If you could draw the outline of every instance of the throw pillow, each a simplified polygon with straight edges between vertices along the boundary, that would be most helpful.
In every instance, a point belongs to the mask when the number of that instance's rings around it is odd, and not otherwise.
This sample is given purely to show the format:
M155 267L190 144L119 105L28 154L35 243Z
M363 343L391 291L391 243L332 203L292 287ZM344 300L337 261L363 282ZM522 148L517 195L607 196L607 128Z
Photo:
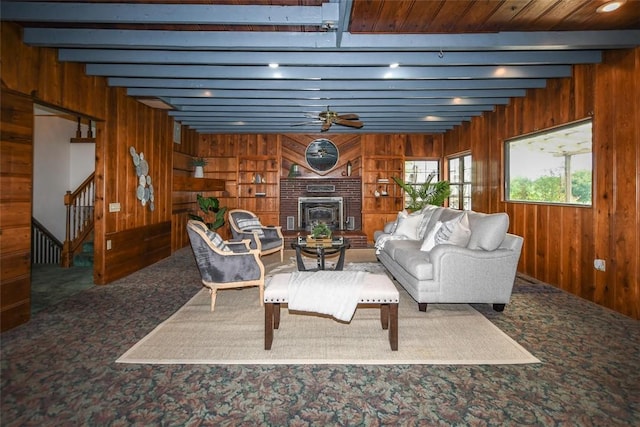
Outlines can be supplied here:
M488 251L496 250L500 245L504 239L508 229L509 223L509 218L506 213L486 214L477 213L473 219L473 229L471 237L468 244L468 249L482 249Z
M411 214L400 216L398 216L398 223L393 235L402 235L412 240L418 240L418 227L421 221L423 216L419 214Z
M394 233L397 228L400 219L406 217L409 213L405 210L398 212L397 216L395 221L384 226L384 232L390 234L394 234Z
M451 244L463 247L466 247L471 236L471 232L469 226L468 217L466 213L454 219L444 222L435 237L435 244Z
M442 226L442 221L437 221L434 227L429 230L424 239L420 249L422 251L429 252L436 245L435 238L436 235L439 231Z
M231 250L226 244L220 235L210 230L206 230L206 234L212 244L217 248L225 252L230 252Z
M441 244L452 244L457 246L466 247L471 236L471 232L469 228L467 213L465 213L445 222L437 221L435 226L426 236L421 247L421 251L430 251L435 246Z
M254 231L258 231L258 237L265 237L264 231L262 229L262 225L258 218L244 218L242 219L236 219L236 223L238 227L241 231L246 232L252 233Z

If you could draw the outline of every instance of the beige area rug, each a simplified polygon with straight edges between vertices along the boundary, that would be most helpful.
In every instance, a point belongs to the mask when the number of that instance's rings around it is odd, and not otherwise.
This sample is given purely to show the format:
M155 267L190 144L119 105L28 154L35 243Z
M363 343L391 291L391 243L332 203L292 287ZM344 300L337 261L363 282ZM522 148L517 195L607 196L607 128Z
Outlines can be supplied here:
M388 331L380 329L379 308L358 308L351 323L341 323L331 318L305 313L291 313L284 307L281 312L280 328L274 331L272 350L264 350L264 308L259 304L258 288L219 291L215 311L211 313L208 290L203 289L173 315L157 327L118 359L118 363L155 364L514 364L541 363L537 359L478 312L467 304L430 304L427 313L418 311L417 305L403 289L397 285L400 292L399 319L399 351L390 351ZM374 271L379 267L375 265L351 265L350 268Z

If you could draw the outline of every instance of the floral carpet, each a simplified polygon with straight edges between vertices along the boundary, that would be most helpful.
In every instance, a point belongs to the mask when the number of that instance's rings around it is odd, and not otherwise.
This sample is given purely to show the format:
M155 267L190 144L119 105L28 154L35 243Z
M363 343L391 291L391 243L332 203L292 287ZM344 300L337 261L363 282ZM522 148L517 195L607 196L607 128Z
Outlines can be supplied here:
M28 324L1 334L1 403L0 423L4 426L83 425L270 426L403 425L640 426L640 323L537 281L518 277L512 300L503 313L494 312L489 305L473 305L502 330L542 360L542 364L462 366L409 365L369 366L341 365L132 365L115 363L116 358L184 304L200 289L199 278L190 249L179 250L173 256L109 285L90 288L36 314Z

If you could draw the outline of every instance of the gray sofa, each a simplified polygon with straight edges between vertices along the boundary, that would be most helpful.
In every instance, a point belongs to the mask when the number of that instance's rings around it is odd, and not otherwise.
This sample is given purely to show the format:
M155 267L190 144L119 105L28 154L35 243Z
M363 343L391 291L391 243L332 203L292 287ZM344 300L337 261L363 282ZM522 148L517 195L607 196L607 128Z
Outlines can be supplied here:
M522 237L507 233L509 219L506 213L486 214L470 211L461 211L442 207L428 206L415 214L399 213L398 220L387 224L384 229L374 233L378 259L417 302L421 311L426 311L427 303L490 303L496 311L503 311L510 299L523 242Z

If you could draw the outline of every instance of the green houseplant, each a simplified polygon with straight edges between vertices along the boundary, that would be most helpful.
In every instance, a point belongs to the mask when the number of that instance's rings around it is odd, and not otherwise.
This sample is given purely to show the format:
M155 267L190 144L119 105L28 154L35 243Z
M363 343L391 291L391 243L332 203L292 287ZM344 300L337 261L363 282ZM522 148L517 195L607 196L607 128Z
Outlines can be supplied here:
M451 193L449 182L445 180L433 183L434 174L430 174L424 183L420 184L413 184L407 183L396 177L392 177L395 182L401 187L410 198L410 202L406 207L408 210L417 211L428 205L433 205L442 206Z
M215 230L221 227L225 222L224 218L227 208L219 206L219 200L215 197L205 197L198 193L197 200L201 216L190 213L189 218L201 221L207 225L210 230Z
M325 238L331 237L332 232L330 228L324 223L319 223L315 225L314 225L311 231L311 234L314 239Z

